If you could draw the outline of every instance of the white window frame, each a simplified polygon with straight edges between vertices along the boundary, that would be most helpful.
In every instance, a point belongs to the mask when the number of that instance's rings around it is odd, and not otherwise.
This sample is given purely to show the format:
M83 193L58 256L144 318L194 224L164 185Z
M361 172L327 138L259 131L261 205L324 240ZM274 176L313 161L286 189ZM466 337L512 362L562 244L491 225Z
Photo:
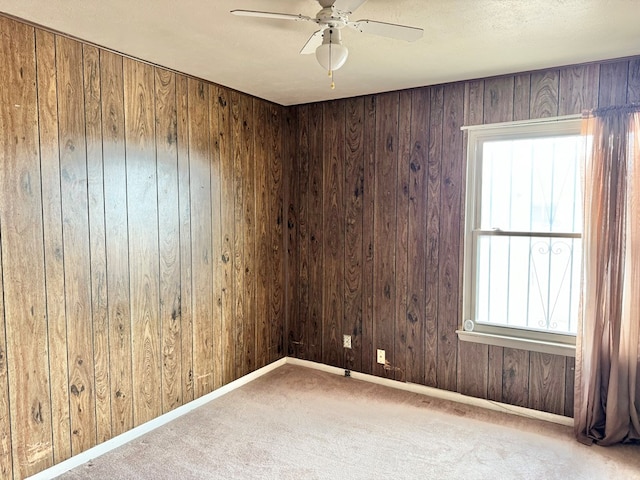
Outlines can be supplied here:
M556 136L580 134L581 116L570 116L544 120L483 125L463 128L468 131L467 170L465 209L465 219L462 326L457 332L460 340L492 345L570 356L575 356L575 335L571 335L481 323L469 324L467 321L475 318L474 310L477 279L477 242L480 217L481 173L482 164L481 160L483 143L487 141Z

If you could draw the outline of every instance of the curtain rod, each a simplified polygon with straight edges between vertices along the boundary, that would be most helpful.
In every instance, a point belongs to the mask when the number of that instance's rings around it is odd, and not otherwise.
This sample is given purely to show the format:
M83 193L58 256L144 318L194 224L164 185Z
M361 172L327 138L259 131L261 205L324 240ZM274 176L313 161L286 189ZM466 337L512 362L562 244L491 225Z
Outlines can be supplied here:
M460 127L462 131L471 130L478 130L490 128L515 126L526 125L539 124L556 123L570 121L574 121L582 118L582 114L569 115L543 118L514 121L487 124L473 125L465 125Z

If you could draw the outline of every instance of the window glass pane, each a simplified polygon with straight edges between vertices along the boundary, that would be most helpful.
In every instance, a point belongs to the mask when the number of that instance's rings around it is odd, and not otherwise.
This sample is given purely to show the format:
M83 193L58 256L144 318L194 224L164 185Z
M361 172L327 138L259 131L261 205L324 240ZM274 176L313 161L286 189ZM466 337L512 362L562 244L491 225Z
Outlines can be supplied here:
M476 291L476 322L563 333L575 334L578 303L581 261L581 239L566 238L492 236L480 236L478 244L478 265Z
M485 230L496 229L518 231L556 232L580 232L582 219L581 206L581 194L579 178L579 154L582 139L579 135L492 141L484 141L482 150L481 201L480 228Z

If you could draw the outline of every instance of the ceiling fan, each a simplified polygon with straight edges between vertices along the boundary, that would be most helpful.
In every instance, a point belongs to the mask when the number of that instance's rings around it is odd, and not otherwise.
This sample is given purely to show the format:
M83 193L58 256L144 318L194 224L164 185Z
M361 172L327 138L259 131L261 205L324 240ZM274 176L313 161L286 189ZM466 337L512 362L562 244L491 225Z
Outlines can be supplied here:
M424 29L420 28L365 19L350 22L349 16L367 0L317 0L322 9L313 17L300 14L292 14L236 9L231 11L233 15L309 22L317 24L321 29L312 34L301 50L299 54L310 54L314 52L319 63L333 79L333 72L343 66L348 56L348 48L342 44L341 31L344 27L348 27L359 32L373 34L408 41L415 41L422 37ZM336 88L333 80L330 88Z

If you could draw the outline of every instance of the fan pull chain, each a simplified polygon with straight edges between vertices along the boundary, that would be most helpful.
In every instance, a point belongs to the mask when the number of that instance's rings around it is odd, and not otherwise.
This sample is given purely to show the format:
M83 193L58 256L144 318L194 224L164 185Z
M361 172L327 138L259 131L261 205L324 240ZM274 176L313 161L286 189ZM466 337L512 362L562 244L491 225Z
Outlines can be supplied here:
M335 89L335 83L333 79L333 70L331 69L332 63L332 37L333 31L331 28L329 31L330 38L329 45L329 66L328 75L331 79L331 83L330 87L332 90Z

